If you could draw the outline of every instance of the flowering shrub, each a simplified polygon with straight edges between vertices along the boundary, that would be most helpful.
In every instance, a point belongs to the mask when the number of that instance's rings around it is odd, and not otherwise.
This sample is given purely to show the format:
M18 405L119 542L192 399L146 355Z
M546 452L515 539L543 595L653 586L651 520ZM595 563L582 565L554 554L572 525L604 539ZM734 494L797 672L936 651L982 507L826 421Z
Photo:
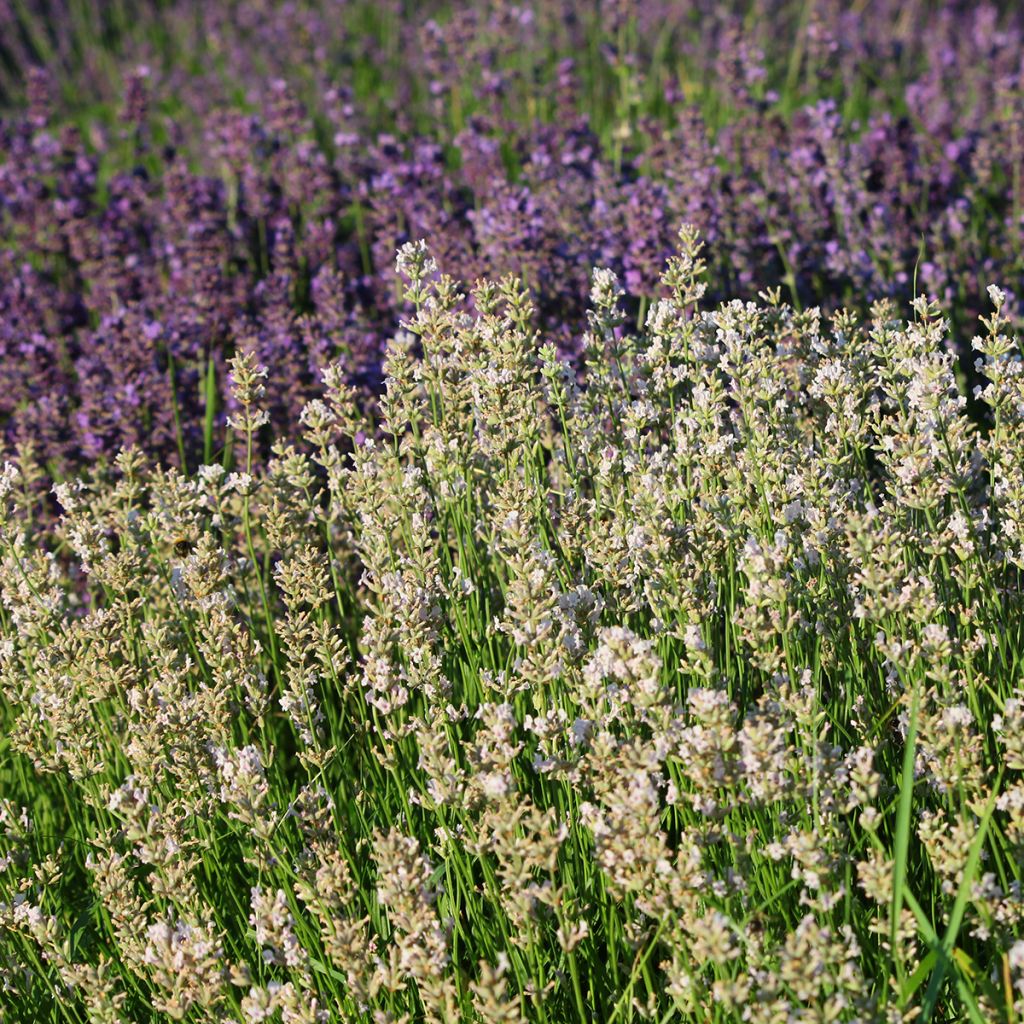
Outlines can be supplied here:
M245 351L231 360L233 471L211 462L186 475L128 447L107 467L56 486L60 522L35 519L35 483L13 461L2 471L3 783L0 813L0 975L6 1020L379 1021L1010 1021L1024 1016L1024 711L1020 669L1024 517L1024 376L1000 289L974 343L984 416L968 418L937 305L919 298L906 322L883 300L866 315L792 310L777 291L704 309L704 264L694 230L684 229L639 333L630 329L615 272L593 273L580 375L536 334L529 291L514 278L476 284L467 299L421 243L399 252L409 319L387 347L380 405L367 412L337 363L262 467L252 461L254 435L265 429L275 374Z
M424 4L179 2L141 5L137 24L119 3L85 6L78 0L0 3L0 92L10 111L0 128L0 422L8 449L29 445L51 473L63 476L131 444L191 470L219 453L228 435L227 361L241 351L274 368L266 405L282 430L292 430L324 367L342 357L348 383L377 394L383 341L407 312L390 263L398 245L427 236L443 269L464 280L515 273L531 288L536 327L576 360L592 268L612 267L624 283L626 311L640 322L660 293L659 274L682 220L701 228L716 300L747 298L781 282L793 304L831 308L932 294L962 332L982 310L988 281L1020 282L1024 224L1024 18L1018 5L876 2L643 3ZM1020 298L1008 290L1006 316L1020 324Z

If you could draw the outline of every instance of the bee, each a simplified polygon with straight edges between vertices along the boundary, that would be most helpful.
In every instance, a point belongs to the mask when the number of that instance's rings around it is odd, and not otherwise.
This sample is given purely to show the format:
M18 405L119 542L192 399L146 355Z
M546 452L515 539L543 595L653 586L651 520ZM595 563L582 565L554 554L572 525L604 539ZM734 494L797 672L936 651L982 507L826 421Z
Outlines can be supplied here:
M172 547L176 555L182 558L186 557L192 550L192 541L187 537L183 535L177 535L172 543Z

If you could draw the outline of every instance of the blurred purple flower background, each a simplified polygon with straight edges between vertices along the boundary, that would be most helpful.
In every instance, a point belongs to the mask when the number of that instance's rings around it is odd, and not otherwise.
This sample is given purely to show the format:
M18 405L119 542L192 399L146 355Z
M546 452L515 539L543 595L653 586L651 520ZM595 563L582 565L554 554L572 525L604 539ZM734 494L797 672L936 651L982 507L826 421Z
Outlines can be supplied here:
M1000 282L1019 323L1024 233L1024 15L1016 5L918 2L602 3L585 7L565 0L467 5L332 3L15 4L0 1L0 388L0 423L8 450L27 444L58 475L137 443L158 457L189 465L218 456L224 430L227 358L242 348L270 367L269 395L275 432L293 424L304 401L319 391L319 369L340 357L353 384L369 397L380 388L379 350L405 313L392 263L398 246L426 237L443 271L463 280L514 273L523 277L536 298L541 335L572 357L578 350L591 269L600 264L620 273L632 313L642 318L682 221L697 225L706 241L711 299L751 296L774 285L795 305L839 306L927 292L938 299L957 330L983 310L985 286ZM89 47L89 32L103 34L105 49Z

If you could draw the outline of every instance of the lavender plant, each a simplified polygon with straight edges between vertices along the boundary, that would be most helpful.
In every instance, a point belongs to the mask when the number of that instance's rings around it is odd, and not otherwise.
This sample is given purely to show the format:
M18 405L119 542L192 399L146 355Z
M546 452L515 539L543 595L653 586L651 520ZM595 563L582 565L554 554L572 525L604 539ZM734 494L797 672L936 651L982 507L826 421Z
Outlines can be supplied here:
M134 443L188 471L216 459L230 466L228 361L241 351L274 368L267 408L281 430L292 431L324 368L342 359L348 383L372 398L380 394L383 344L409 312L391 262L399 245L428 236L439 264L462 280L516 274L530 287L535 328L578 364L592 268L610 267L624 284L624 310L640 324L665 293L659 275L681 220L697 224L706 240L711 300L752 299L780 284L793 306L868 310L872 301L934 295L960 337L983 311L989 281L1006 282L1006 316L1020 325L1023 23L1018 8L953 3L714 3L503 4L162 3L141 5L135 18L121 4L0 2L0 92L8 112L0 128L0 419L6 447L61 477ZM972 377L973 356L961 345L959 372Z
M537 335L530 291L519 279L479 280L466 295L421 242L402 246L397 264L410 314L385 349L383 397L367 410L340 363L329 364L293 435L278 434L265 464L252 455L274 397L274 371L243 351L230 364L234 469L212 461L191 474L152 461L136 447L56 488L60 521L37 518L34 482L15 459L3 469L0 677L4 723L0 817L0 972L5 1020L113 1021L753 1021L1013 1021L1024 1013L1021 567L1024 563L1024 420L1020 355L1000 288L974 342L986 428L967 414L938 305L920 298L905 321L886 299L859 313L792 309L775 289L754 302L708 303L697 232L684 228L639 331L623 309L624 286L610 269L592 274L581 374Z

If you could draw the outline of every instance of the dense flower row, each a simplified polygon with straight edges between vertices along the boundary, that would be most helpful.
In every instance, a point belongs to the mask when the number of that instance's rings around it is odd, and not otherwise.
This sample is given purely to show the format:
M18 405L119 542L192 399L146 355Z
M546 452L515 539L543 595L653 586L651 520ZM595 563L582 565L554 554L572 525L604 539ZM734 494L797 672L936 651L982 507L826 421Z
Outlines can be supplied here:
M119 3L104 7L104 39L120 38L119 58L97 64L75 33L94 23L69 2L0 6L0 53L8 95L24 101L0 126L0 422L9 448L28 443L55 474L131 445L191 467L221 451L225 436L227 359L240 350L273 367L269 412L284 430L313 393L322 367L343 355L348 381L371 393L379 389L380 348L404 310L390 261L397 245L430 236L440 266L463 279L514 272L529 284L543 336L574 357L593 266L611 266L623 280L630 316L641 316L658 294L658 275L683 220L701 228L718 300L782 283L791 301L826 306L927 292L962 326L980 311L987 281L1017 282L1024 268L1024 19L976 4L878 2L851 13L843 2L754 4L605 3L589 14L570 2L476 5L444 15L431 5L271 3L155 5L133 31ZM101 96L116 81L118 120L67 112L74 98ZM1009 293L1006 313L1019 319L1019 298Z
M521 283L477 284L468 304L420 243L404 246L398 260L412 317L386 351L384 397L368 418L338 364L264 467L206 465L189 477L126 449L113 469L56 486L60 524L33 522L33 485L13 463L0 472L3 739L0 779L0 985L9 1021L339 1021L866 1022L1020 1020L1024 1014L1024 695L1021 685L1024 537L1024 375L999 288L974 348L989 425L983 433L966 414L937 306L921 298L906 323L883 301L865 318L732 301L696 314L705 269L689 229L638 335L624 328L623 289L612 271L594 272L581 377L533 332L534 310ZM246 454L265 423L274 374L244 354L232 361L234 450Z

